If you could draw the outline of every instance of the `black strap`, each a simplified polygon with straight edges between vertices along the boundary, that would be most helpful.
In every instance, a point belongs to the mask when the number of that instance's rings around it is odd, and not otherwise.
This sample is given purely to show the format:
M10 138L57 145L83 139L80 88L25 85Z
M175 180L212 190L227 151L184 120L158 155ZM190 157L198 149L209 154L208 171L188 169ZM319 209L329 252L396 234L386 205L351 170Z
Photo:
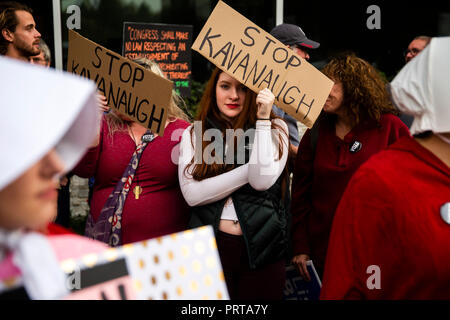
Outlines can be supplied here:
M319 125L321 121L322 116L321 118L322 112L316 120L313 126L310 131L310 143L312 151L313 157L314 158L317 145L318 138L319 132Z

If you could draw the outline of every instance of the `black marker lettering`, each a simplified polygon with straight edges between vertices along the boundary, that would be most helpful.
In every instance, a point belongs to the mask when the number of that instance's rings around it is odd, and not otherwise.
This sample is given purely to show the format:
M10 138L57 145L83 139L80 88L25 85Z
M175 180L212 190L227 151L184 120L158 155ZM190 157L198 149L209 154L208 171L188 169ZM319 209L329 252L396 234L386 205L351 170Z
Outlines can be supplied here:
M113 105L115 109L116 108L117 110L118 93L116 99L114 96L113 90L113 86L112 81L110 81L110 85L108 95L108 105L111 106ZM111 100L113 103L112 105L110 102ZM120 92L120 89L119 90Z
M224 56L223 60L221 64L222 67L225 66L225 63L228 57L230 48L232 43L231 42L227 42L213 57L213 59L217 59L216 58L221 52Z
M272 68L269 72L261 82L258 87L259 88L261 88L261 86L263 83L267 83L266 89L267 88L271 87L270 86L270 84L272 80L273 71Z
M296 112L297 114L300 107L302 103L303 104L308 107L308 111L305 115L303 119L307 119L306 118L308 115L310 111L315 100L316 99L312 99L311 103L308 105L307 103L303 102L305 98L306 94L304 94L300 102L299 102Z
M249 54L247 53L233 72L234 75L239 67L243 68L243 74L242 79L245 79L245 77L248 65L249 59ZM245 64L244 62L245 60Z
M98 54L98 51L102 51L102 48L98 46L95 49L95 54L98 60L97 66L93 61L92 64L96 69L97 67L97 69L101 67L102 61Z
M99 91L104 95L102 96L106 96L105 83L105 81L103 77L102 77L99 82L97 86L98 91Z
M138 81L142 81L144 78L144 74L143 70L137 67L136 67L134 71L132 85L133 89L134 87L136 82ZM139 73L139 77L138 75Z
M165 110L163 109L161 109L160 117L159 118L155 118L154 115L156 107L154 104L153 107L150 117L148 125L148 128L151 129L153 123L155 120L158 124L158 129L155 131L159 133L163 119L164 114Z
M239 56L242 51L243 50L239 50L239 52L233 57L235 46L233 45L230 57L228 64L228 69L231 69L232 66L236 60Z
M261 31L254 27L247 27L244 31L244 35L245 35L252 41L249 43L245 43L242 39L240 40L243 45L250 47L254 45L255 44L255 40L254 39L248 32L249 30L253 30L257 31L258 35L260 32Z
M287 89L283 97L283 101L284 103L289 105L293 102L296 101L294 100L296 99L291 96L289 96L290 100L288 102L286 99L287 96L292 89L296 89L300 95L300 91L296 86L292 86L288 89Z
M83 68L80 74L81 77L86 77L84 78L90 79L90 71L88 69L84 68Z
M254 74L252 82L253 85L256 85L257 81L258 82L262 75L265 71L267 67L267 65L264 65L264 67L256 78L258 65L258 61L255 61L255 63L251 70L250 71L245 81L246 84L251 75L254 70Z
M286 70L289 66L296 67L301 65L301 61L299 57L298 57L294 54L293 54L286 64L285 68Z
M108 74L111 75L112 70L113 60L115 59L119 60L119 58L112 54L108 52L106 52L106 56L107 55L111 57L109 66L109 70Z
M132 73L132 69L130 63L126 62L124 62L120 67L119 72L119 76L121 81L125 83L128 83L131 79ZM124 71L123 73L124 66L127 66L129 71L128 72L128 79L124 79L123 76Z
M273 52L273 60L278 63L282 63L286 61L288 57L288 53L287 49L280 47L278 48L276 48ZM277 60L276 55L280 50L285 53L283 54L281 54L285 57L280 60Z
M205 43L208 42L209 46L209 57L213 56L212 55L213 50L213 46L211 40L212 39L219 37L221 37L221 34L218 34L209 36L210 32L211 32L212 28L209 28L209 29L202 41L202 42L199 49L201 51Z
M71 72L76 74L76 71L80 64L76 64L76 66L74 65L75 61L73 59L72 64L72 71Z
M264 55L268 47L271 43L276 43L274 42L276 41L272 40L266 36L267 37L265 37L268 41L265 46L262 52L262 55Z

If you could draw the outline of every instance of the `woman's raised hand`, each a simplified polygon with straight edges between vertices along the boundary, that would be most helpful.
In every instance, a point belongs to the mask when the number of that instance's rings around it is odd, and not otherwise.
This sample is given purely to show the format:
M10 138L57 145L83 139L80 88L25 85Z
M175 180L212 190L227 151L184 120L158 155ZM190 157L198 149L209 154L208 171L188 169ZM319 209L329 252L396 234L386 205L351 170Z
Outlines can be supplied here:
M99 108L102 113L105 112L109 112L110 108L108 105L108 103L107 98L103 95L99 93L97 93L97 97Z
M258 93L256 100L257 106L258 104L257 118L260 119L269 119L272 108L275 98L275 97L269 88L265 88Z

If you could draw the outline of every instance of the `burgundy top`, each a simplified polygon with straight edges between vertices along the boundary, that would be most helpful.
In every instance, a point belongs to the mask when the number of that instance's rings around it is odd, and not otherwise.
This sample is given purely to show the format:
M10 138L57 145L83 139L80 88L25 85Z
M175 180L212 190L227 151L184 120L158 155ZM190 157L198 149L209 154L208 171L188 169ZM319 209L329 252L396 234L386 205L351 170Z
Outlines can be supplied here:
M380 126L374 121L364 121L357 125L345 136L343 140L336 136L334 120L330 117L324 117L320 124L315 157L312 153L310 138L310 130L307 131L301 141L295 164L293 183L293 191L291 208L293 228L293 243L294 255L303 254L308 254L320 271L323 270L329 236L335 211L348 182L358 167L374 154L382 150L402 136L410 136L408 129L398 117L387 113L381 117ZM363 145L358 152L350 153L350 148L356 140Z
M450 202L450 168L433 154L411 138L404 137L387 149L375 155L356 172L350 181L337 210L332 229L321 295L325 299L450 299L450 226L441 215Z
M158 136L147 146L143 153L123 209L122 224L122 243L126 244L185 230L187 226L189 215L188 207L179 188L177 163L179 155L179 143L184 129L190 125L187 121L177 120L168 124L162 137ZM127 131L117 131L111 139L105 118L103 118L99 145L89 150L73 171L77 175L84 178L95 177L95 181L92 199L90 205L91 213L95 222L107 199L122 176L135 150L135 143ZM132 192L138 180L143 192L137 200Z

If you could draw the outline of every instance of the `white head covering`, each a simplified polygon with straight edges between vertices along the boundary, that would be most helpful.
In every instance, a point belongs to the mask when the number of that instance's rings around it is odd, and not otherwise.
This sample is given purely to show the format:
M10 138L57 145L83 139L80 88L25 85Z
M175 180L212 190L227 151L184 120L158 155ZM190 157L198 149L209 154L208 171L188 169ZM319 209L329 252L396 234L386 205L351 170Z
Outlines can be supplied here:
M93 82L65 73L52 70L4 57L0 57L0 132L0 190L17 178L46 154L54 146L58 154L65 165L65 169L69 170L77 163L88 147L93 141L99 125L99 114L95 95L96 89Z
M433 38L428 46L418 55L408 63L403 68L391 83L391 92L393 100L401 112L415 116L411 128L411 134L416 134L428 131L439 133L450 132L450 37L441 37L439 38Z
M54 146L67 171L73 167L93 141L98 129L100 119L95 95L96 89L94 83L69 74L47 69L4 57L0 57L0 146L1 151L0 164L0 191L17 178L46 154ZM31 299L58 299L68 294L65 275L60 267L52 248L44 236L34 232L24 232L20 230L7 231L0 229L0 243L14 252L14 263L21 271L24 285Z

